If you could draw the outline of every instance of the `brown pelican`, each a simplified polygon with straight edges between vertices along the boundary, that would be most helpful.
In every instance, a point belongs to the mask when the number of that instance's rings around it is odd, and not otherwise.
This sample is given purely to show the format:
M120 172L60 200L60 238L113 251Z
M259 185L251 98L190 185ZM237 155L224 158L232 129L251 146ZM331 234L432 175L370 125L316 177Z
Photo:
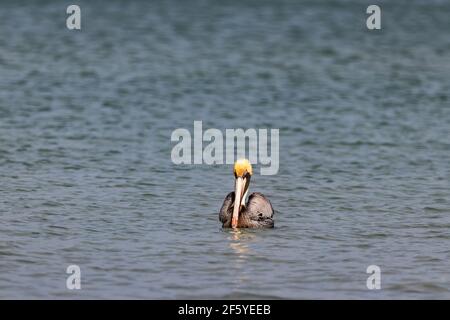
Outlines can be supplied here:
M223 223L222 227L243 228L272 228L274 225L273 217L274 211L270 202L262 193L252 193L246 202L250 180L252 173L252 167L250 163L247 159L238 159L234 165L235 187L235 191L228 194L225 199L219 214L219 220Z

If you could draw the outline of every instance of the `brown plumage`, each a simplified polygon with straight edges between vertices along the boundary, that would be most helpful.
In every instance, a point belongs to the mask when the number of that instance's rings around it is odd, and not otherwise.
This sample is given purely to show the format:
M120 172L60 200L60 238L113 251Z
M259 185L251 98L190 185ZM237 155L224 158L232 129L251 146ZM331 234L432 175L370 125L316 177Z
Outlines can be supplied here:
M238 221L237 228L273 228L274 226L273 214L274 214L273 208L270 202L263 194L255 192L251 194L245 207L243 207L239 216ZM232 214L234 206L235 192L230 192L226 197L220 210L219 219L222 223L222 227L227 228L231 227Z

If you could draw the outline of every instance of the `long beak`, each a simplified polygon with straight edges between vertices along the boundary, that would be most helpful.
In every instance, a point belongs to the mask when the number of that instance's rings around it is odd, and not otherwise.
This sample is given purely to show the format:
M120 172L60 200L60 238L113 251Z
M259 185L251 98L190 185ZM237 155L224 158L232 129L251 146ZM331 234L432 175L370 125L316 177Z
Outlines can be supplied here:
M244 192L244 185L245 185L244 181L242 177L237 177L235 187L235 197L231 227L233 228L237 228L240 210L242 199Z

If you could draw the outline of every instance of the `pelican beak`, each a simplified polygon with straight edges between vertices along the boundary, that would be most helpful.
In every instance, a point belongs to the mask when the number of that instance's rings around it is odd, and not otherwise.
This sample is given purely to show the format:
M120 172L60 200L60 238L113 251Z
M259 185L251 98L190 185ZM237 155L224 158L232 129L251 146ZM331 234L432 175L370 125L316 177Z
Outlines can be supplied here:
M245 190L246 180L246 178L238 177L236 178L235 189L235 198L233 212L231 226L233 228L237 228L239 215L241 208L241 204Z

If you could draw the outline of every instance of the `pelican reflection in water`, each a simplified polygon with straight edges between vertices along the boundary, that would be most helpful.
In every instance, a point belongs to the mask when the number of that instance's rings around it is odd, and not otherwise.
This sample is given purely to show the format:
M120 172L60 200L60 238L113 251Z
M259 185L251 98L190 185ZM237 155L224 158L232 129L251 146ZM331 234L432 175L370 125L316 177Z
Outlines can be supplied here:
M235 191L228 194L225 199L219 214L219 220L223 223L222 227L243 228L272 228L274 225L273 216L274 212L271 203L263 194L255 192L251 194L246 203L250 181L252 174L252 167L250 163L247 159L238 159L234 165L235 187Z

